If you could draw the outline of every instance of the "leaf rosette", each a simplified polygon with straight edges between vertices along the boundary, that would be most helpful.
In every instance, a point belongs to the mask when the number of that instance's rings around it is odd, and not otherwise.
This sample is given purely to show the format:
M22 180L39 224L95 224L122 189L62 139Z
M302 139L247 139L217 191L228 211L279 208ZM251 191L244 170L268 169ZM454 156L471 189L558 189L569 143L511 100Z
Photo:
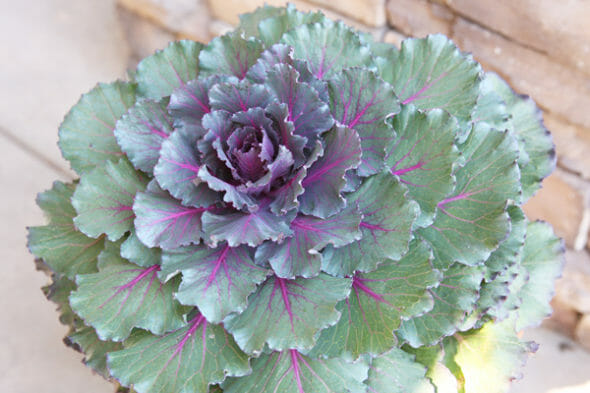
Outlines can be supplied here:
M72 184L58 183L37 198L50 220L47 226L30 228L29 249L53 271L54 283L45 290L49 298L59 304L63 321L71 327L68 341L86 353L88 365L140 393L271 392L376 392L431 391L439 381L434 371L445 367L457 378L459 391L471 391L465 342L498 346L494 360L527 352L531 347L518 341L514 329L535 324L546 315L552 280L559 274L561 245L545 224L527 222L519 206L537 190L554 165L553 145L533 101L513 93L496 75L483 73L480 66L441 35L405 40L399 49L378 42L320 14L267 6L243 17L237 29L204 45L180 40L141 62L131 81L97 85L73 107L60 128L60 147L81 179ZM490 372L509 381L513 369L489 363ZM511 341L505 348L495 339Z

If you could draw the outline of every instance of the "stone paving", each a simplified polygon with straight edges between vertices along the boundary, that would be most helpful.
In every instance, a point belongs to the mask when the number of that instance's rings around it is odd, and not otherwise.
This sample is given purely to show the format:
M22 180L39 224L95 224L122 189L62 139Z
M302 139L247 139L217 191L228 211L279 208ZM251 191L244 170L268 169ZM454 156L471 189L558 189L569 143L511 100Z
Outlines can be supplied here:
M66 112L77 100L81 93L90 89L99 81L109 81L124 76L128 50L115 14L113 0L22 0L18 1L0 0L3 11L0 15L0 148L0 182L2 191L0 195L0 238L5 268L0 276L0 344L0 393L113 393L113 387L80 364L81 356L63 345L61 340L67 330L58 321L54 305L46 301L39 288L46 283L46 276L34 270L33 259L26 249L26 225L41 225L44 218L34 202L35 193L49 188L54 179L69 180L74 176L56 147L58 125ZM540 342L541 346L537 354L532 357L524 371L525 377L512 388L511 393L590 393L590 355L562 336L542 329L528 331L525 337Z

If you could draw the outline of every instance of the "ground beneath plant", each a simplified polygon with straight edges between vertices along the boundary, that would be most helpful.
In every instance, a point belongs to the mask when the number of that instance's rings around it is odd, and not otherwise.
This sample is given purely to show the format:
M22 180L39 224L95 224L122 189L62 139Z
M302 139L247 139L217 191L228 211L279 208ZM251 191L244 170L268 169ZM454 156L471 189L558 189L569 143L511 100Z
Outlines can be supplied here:
M15 393L67 393L71 392L112 393L112 386L80 364L81 356L63 345L61 341L67 330L59 324L53 305L46 301L39 288L47 282L44 275L34 271L32 256L26 251L26 225L40 225L44 219L33 201L36 193L50 187L53 180L71 180L74 175L60 155L56 145L58 126L63 116L83 92L89 90L98 81L110 81L124 76L128 50L116 17L113 0L22 0L18 2L5 0L0 17L0 141L0 244L3 252L2 271L0 275L0 343L0 392ZM524 371L524 378L513 386L511 393L590 393L590 354L563 336L543 329L526 332L525 338L541 343L539 351L530 359Z

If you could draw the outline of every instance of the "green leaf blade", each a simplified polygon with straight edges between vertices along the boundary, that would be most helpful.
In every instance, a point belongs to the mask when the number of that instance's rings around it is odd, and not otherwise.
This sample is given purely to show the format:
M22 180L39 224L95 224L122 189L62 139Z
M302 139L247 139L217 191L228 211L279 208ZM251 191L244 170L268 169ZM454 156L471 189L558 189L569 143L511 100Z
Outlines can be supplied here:
M252 374L241 378L230 378L222 386L225 393L270 393L274 392L289 393L365 393L367 388L363 383L367 376L368 366L363 360L355 363L349 363L341 359L317 359L309 358L294 350L289 350L282 352L274 352L269 355L264 355L252 361Z
M90 238L78 231L73 222L76 213L70 201L76 187L76 184L67 184L56 181L53 185L52 189L40 194L37 199L38 204L51 221L47 226L29 227L28 242L28 247L33 254L42 259L53 271L65 275L71 280L78 274L92 273L96 271L97 257L104 247L104 238L100 237L96 239Z
M104 234L112 241L118 240L133 227L134 214L132 209L135 194L145 188L147 181L142 174L138 173L127 160L121 160L116 163L109 162L103 167L96 168L82 176L80 183L72 198L72 203L78 214L73 220L78 229L89 237L97 238Z
M340 314L335 308L337 302L345 298L350 290L351 280L331 277L324 274L308 279L300 278L293 280L287 280L272 276L264 283L249 297L247 308L240 314L232 314L224 320L225 327L235 337L236 341L246 353L260 353L266 343L272 350L282 350L292 348L303 350L308 350L314 345L316 334L322 329L334 324L338 321Z
M197 42L188 40L184 40L170 43L169 46L142 60L138 65L135 78L138 84L138 93L147 98L158 100L163 97L170 96L175 89L184 85L191 80L196 79L199 73L198 57L203 45Z
M165 253L163 260L163 270L169 276L179 270L182 274L182 282L175 297L183 304L197 306L200 312L212 323L219 323L230 313L243 311L247 304L247 298L256 288L271 272L254 264L247 247L232 248L225 244L216 248L211 248L204 246L183 247L173 251Z
M136 94L136 88L135 84L120 81L109 84L98 84L94 89L83 95L66 116L59 130L59 146L65 159L70 161L71 166L79 175L97 167L103 166L106 162L119 160L123 155L114 135L115 123L135 104Z
M519 170L516 161L518 157L518 149L515 139L507 132L496 131L485 123L477 123L466 142L461 148L466 164L458 169L455 174L457 184L453 193L437 204L437 215L431 227L419 229L418 233L432 245L437 261L444 264L438 267L445 269L454 261L473 266L484 262L506 237L510 230L510 220L506 210L508 200L521 201L521 192Z
M174 300L173 294L179 282L175 280L162 285L156 277L160 268L158 264L147 268L142 268L125 261L119 255L119 249L115 244L110 244L99 257L99 273L79 275L76 281L78 289L70 295L70 303L75 312L83 318L85 323L95 328L99 338L104 340L121 341L127 338L134 327L146 329L156 334L161 334L179 327L184 323L182 306Z
M390 351L380 356L373 358L369 371L367 383L370 393L434 393L434 388L430 381L425 377L426 371L425 367L415 361L411 355L397 348L394 348Z
M394 332L399 326L402 320L427 312L432 308L433 302L428 289L438 285L442 275L432 267L431 261L432 257L431 251L425 243L413 241L409 252L399 261L387 260L371 273L356 274L353 279L352 290L349 298L339 303L337 309L343 314L337 324L322 331L316 345L309 356L318 356L336 357L346 355L356 359L363 354L380 355L398 344Z
M478 97L481 68L479 64L472 59L470 55L465 55L445 36L439 34L417 39L410 39L404 40L399 51L395 50L389 51L389 57L379 71L383 79L393 85L394 89L402 104L412 104L423 110L438 108L443 109L459 119L463 127L467 127Z
M250 371L247 357L237 346L231 337L218 325L209 324L202 315L197 314L187 325L163 336L156 336L144 331L136 331L125 343L123 350L110 353L108 357L108 365L113 376L124 386L132 386L139 393L159 393L163 392L194 393L209 393L209 385L221 382L228 376L242 376Z

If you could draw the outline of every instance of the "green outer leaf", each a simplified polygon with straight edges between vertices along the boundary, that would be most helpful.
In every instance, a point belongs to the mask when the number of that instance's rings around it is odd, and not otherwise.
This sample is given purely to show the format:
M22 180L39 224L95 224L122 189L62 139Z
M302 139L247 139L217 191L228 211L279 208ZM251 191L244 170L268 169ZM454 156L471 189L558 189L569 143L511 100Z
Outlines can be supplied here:
M310 279L299 278L295 280L287 280L272 276L264 283L248 299L248 307L240 314L232 314L225 319L224 324L227 330L232 333L238 344L246 353L260 354L266 342L271 350L291 349L306 350L311 348L315 343L316 336L319 331L336 323L341 315L335 309L336 303L349 295L351 283L350 279L335 278L324 274L318 276Z
M511 382L520 376L519 369L524 363L529 353L536 351L536 345L531 342L523 342L519 340L514 328L514 317L499 323L488 322L481 329L459 334L449 340L458 340L458 348L454 360L464 376L465 380L465 386L464 393L505 393Z
M399 327L402 318L406 319L429 311L434 305L428 289L438 285L443 276L431 264L432 254L428 246L423 242L414 241L410 247L410 251L399 261L388 260L380 265L377 270L370 273L356 274L353 279L351 296L338 304L337 309L343 315L337 324L322 331L316 345L309 355L313 357L338 357L346 354L356 359L363 354L378 355L392 348L397 341L393 331Z
M490 82L490 75L494 74L488 72L485 75L480 85L480 92L475 110L472 114L472 122L486 122L498 130L504 130L506 129L513 130L513 124L505 102L499 94L493 90L492 85ZM521 156L518 161L522 160Z
M369 66L372 62L370 50L362 44L357 33L341 22L333 22L327 19L321 23L305 24L285 33L282 37L280 42L287 44L293 47L295 59L306 60L310 69L314 75L320 79L332 77L341 71L345 67L352 67L359 66L365 68Z
M369 387L369 392L374 393L434 393L434 387L425 376L426 370L423 366L415 361L413 356L397 348L393 348L388 352L380 356L373 358L366 383Z
M363 236L360 241L338 248L329 246L322 252L322 270L332 275L341 276L351 275L356 271L365 272L375 270L378 265L387 259L399 260L407 251L412 236L411 227L419 211L418 205L407 197L407 188L389 173L382 173L366 179L357 191L347 196L347 204L352 205L356 204L363 215L360 227Z
M403 321L398 333L399 337L415 348L425 345L431 345L440 341L443 337L451 335L456 332L459 326L464 320L467 314L473 310L478 297L478 291L483 276L482 267L471 267L456 263L444 272L444 277L439 286L430 290L434 301L434 306L431 311L421 316Z
M141 242L137 236L134 228L128 237L121 245L121 256L139 266L144 267L149 267L161 263L161 249L157 248L150 248Z
M204 45L195 41L187 40L183 40L170 43L165 49L156 51L155 54L144 59L138 64L137 71L135 78L138 84L138 93L145 97L158 100L163 97L170 96L173 90L185 84L189 81L197 78L199 73L198 56Z
M222 36L214 38L201 52L199 56L199 65L203 76L226 74L236 76L241 79L244 78L249 68L256 62L263 50L263 45L258 39L251 37L247 39L243 38L238 32L231 32Z
M153 179L146 191L137 193L133 206L133 210L136 216L135 221L135 228L138 238L149 247L160 247L164 249L174 249L184 245L198 244L202 238L201 223L201 217L206 208L199 208L184 206L179 200L172 198L166 191L160 190L157 184Z
M257 8L252 12L239 15L240 24L235 29L244 32L246 37L251 36L259 38L259 30L258 26L261 21L270 18L275 19L285 13L285 8L270 6L266 4Z
M496 318L503 319L508 316L503 310L503 304L509 294L510 285L516 277L516 275L519 270L517 265L520 261L522 257L522 252L525 241L527 224L527 220L524 213L520 207L516 206L509 206L508 211L511 221L511 231L509 235L491 255L485 264L484 278L485 280L482 284L476 312L480 314L484 312Z
M117 122L114 132L118 144L136 168L148 173L153 173L154 167L158 161L160 148L163 142L173 132L172 119L166 109L168 100L166 99L159 102L150 100L140 100Z
M336 126L326 133L324 138L325 148L323 155L312 164L307 171L307 175L302 182L304 193L299 197L300 209L302 213L322 218L326 218L341 211L346 205L346 200L342 197L341 192L346 183L345 174L348 170L357 168L361 162L362 151L359 136L355 130L344 127Z
M382 171L384 163L385 148L393 138L395 133L385 122L388 117L397 114L400 110L400 105L391 85L385 82L373 72L362 68L346 68L328 81L328 88L330 99L330 108L335 119L341 124L357 131L361 140L362 152L361 164L357 173L362 176L368 176Z
M293 278L300 276L307 278L317 276L321 270L322 259L321 250L329 244L338 247L360 240L362 235L359 229L359 224L362 218L355 206L349 206L339 213L326 219L322 219L311 216L299 215L291 224L294 235L286 239L281 243L267 241L258 247L256 251L256 259L257 263L268 261L276 275L282 278Z
M163 263L163 274L167 278L179 271L182 272L182 282L175 296L182 304L197 306L202 315L210 322L219 323L229 314L233 312L242 312L246 306L248 296L256 290L257 285L264 281L271 271L255 265L246 247L231 248L226 244L216 248L210 248L206 246L201 246L182 247L164 254Z
M81 177L80 183L72 197L72 204L78 214L74 219L75 224L81 232L91 237L96 238L105 233L110 241L116 241L132 228L134 215L132 209L135 194L144 189L147 181L141 174L137 172L127 160L123 159L117 163L107 162L105 166L96 168L92 171L85 174Z
M437 204L437 215L432 226L418 230L419 234L432 244L436 259L437 267L445 269L454 261L473 266L484 262L506 237L510 229L510 221L506 208L507 200L519 201L521 192L517 162L518 148L515 139L508 133L494 130L486 123L477 123L461 149L466 164L455 173L457 184L455 190L452 194Z
M74 282L66 277L61 275L53 274L52 277L52 283L43 287L42 290L48 300L54 302L57 306L57 310L59 313L59 319L62 324L69 326L73 326L79 319L72 310L69 303L69 296L72 291L76 289L76 286Z
M209 393L209 385L221 382L228 376L242 376L250 372L247 355L240 351L231 336L219 325L208 324L203 316L197 314L186 326L163 336L156 336L144 331L136 330L124 344L125 350L109 353L108 358L108 365L112 375L124 386L132 385L138 393Z
M85 355L83 362L103 377L108 379L110 377L110 373L107 368L106 361L107 353L122 349L121 343L109 341L101 341L96 334L95 330L90 327L84 327L81 329L76 331L68 336L65 340L67 345L77 345Z
M443 109L459 119L460 123L467 125L478 98L481 67L471 56L460 52L453 42L443 35L438 34L428 36L424 38L407 39L403 41L399 51L395 50L390 51L386 62L380 68L381 77L386 81L392 84L397 95L403 104L411 103L421 109L429 109L438 108Z
M368 365L362 360L355 363L349 363L342 359L329 359L325 360L308 358L294 350L290 350L282 352L274 352L270 354L265 354L252 361L252 374L239 378L230 378L222 384L225 393L273 393L277 392L286 393L365 393L367 388L362 382L367 378Z
M544 126L541 112L530 97L516 94L500 77L493 73L487 73L482 86L483 91L492 91L500 95L506 104L507 110L511 116L513 130L517 137L521 155L526 155L529 159L524 162L519 161L521 172L521 180L523 191L523 202L529 199L541 186L541 181L552 172L556 163L555 147L550 133Z
M96 271L96 259L104 246L104 240L101 236L97 239L89 238L76 229L73 222L76 213L71 204L70 199L77 185L55 181L51 189L38 195L37 202L51 222L47 226L29 227L28 242L30 252L42 259L53 271L66 275L69 279L73 279L78 274L91 273Z
M400 178L402 182L408 186L408 195L419 203L421 213L415 225L422 227L430 225L434 219L437 204L453 191L455 183L455 179L452 173L454 165L458 158L459 154L454 142L458 129L457 120L443 110L434 109L425 113L411 105L403 107L401 112L393 118L392 124L397 134L386 148L386 165L389 171Z
M564 250L563 240L555 236L550 225L543 222L532 222L527 226L527 235L523 251L521 264L525 267L528 274L528 280L519 293L522 300L518 313L516 327L518 331L529 327L536 326L551 313L551 307L549 303L554 294L555 281L561 274L564 262Z
M262 209L256 212L247 213L241 212L237 212L226 214L215 214L209 211L203 213L202 218L203 231L211 244L213 246L226 240L231 247L235 247L241 244L246 244L253 247L260 245L264 240L280 241L293 233L289 226L294 217L295 212L282 216L276 216L266 209Z
M71 166L77 173L81 174L90 170L97 166L102 166L108 161L117 161L123 154L118 145L113 132L117 121L128 109L134 105L136 97L136 88L135 84L117 81L109 84L99 84L87 93L83 95L65 117L59 129L59 146L65 159L70 161Z
M103 340L122 341L128 337L132 329L136 327L146 329L156 334L161 334L180 327L184 322L184 308L174 300L173 293L176 289L179 280L174 280L162 285L157 278L159 264L148 268L141 268L122 259L119 254L119 247L110 242L99 257L99 272L94 274L78 275L76 281L78 289L70 295L70 303L74 311L89 325L95 328L99 338Z
M302 25L326 21L325 16L320 12L312 12L304 13L296 10L294 6L289 3L286 8L281 10L281 14L274 17L263 20L258 24L258 31L262 40L265 44L267 48L278 42L285 33Z

